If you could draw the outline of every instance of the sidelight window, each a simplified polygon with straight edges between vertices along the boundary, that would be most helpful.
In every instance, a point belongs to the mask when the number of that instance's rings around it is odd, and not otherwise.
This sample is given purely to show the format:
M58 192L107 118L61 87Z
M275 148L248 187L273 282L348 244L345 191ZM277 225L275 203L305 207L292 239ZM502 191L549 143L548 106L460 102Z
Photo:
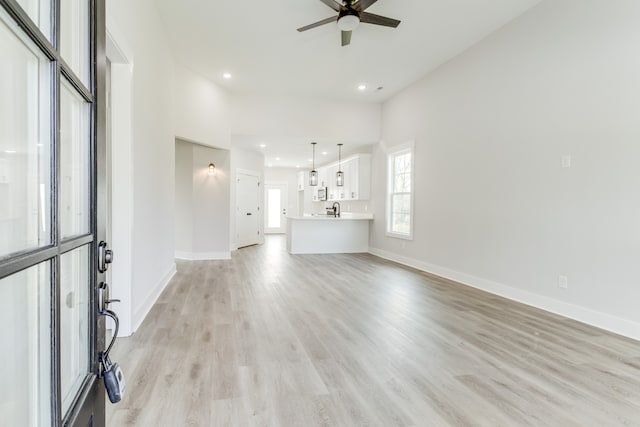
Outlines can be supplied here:
M387 211L387 235L400 238L408 239L412 239L413 235L413 156L413 143L398 147L388 155L388 188Z

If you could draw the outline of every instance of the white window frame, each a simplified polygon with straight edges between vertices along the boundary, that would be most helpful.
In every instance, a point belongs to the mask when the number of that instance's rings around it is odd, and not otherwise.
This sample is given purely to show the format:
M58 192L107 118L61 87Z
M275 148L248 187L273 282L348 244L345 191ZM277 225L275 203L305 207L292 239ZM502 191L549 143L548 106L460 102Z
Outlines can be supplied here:
M391 147L387 151L387 174L386 207L386 236L408 240L413 240L414 222L415 178L415 145L413 141ZM395 172L394 167L394 158L407 153L411 153L411 166L410 179L411 185L409 193L410 197L410 209L409 213L410 217L408 234L400 233L392 231L392 199L394 194L405 194L403 193L393 193Z

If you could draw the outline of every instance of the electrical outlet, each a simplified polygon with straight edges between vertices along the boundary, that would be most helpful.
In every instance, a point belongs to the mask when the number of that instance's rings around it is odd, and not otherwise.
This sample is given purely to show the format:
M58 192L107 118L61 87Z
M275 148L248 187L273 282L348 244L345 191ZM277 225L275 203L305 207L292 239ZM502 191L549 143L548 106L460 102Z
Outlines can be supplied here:
M567 289L568 287L568 277L566 276L560 275L558 279L558 287L562 289Z
M569 155L563 155L561 159L561 164L562 168L570 168L571 166L571 156Z

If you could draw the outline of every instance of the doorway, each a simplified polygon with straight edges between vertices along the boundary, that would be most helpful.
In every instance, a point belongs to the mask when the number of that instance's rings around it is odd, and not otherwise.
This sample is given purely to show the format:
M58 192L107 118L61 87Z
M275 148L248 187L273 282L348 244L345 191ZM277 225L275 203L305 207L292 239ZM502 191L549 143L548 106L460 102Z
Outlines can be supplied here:
M236 236L238 248L258 244L260 239L260 222L259 218L260 210L260 187L259 176L246 173L238 173L236 180L236 224L237 234Z
M104 0L71 3L58 0L32 2L0 0L0 159L0 189L2 201L0 208L0 351L4 355L0 370L2 381L0 416L4 425L45 426L104 426L105 397L100 374L99 354L104 348L104 320L99 315L95 296L98 283L105 281L104 269L99 274L97 255L100 244L105 238L105 107L97 101L105 95L105 60L96 53L104 51Z
M282 234L286 233L286 219L288 203L288 183L265 183L265 190L266 211L265 218L265 234Z

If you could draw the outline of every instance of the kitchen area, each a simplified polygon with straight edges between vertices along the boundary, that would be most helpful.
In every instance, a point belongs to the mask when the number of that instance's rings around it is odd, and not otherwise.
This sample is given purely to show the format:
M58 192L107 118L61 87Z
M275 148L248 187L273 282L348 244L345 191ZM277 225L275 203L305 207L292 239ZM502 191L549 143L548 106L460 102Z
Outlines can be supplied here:
M297 180L298 212L288 214L286 224L287 251L292 254L367 253L369 245L369 226L374 216L369 211L371 188L371 154L359 153L317 168L313 167L310 171L297 171Z

